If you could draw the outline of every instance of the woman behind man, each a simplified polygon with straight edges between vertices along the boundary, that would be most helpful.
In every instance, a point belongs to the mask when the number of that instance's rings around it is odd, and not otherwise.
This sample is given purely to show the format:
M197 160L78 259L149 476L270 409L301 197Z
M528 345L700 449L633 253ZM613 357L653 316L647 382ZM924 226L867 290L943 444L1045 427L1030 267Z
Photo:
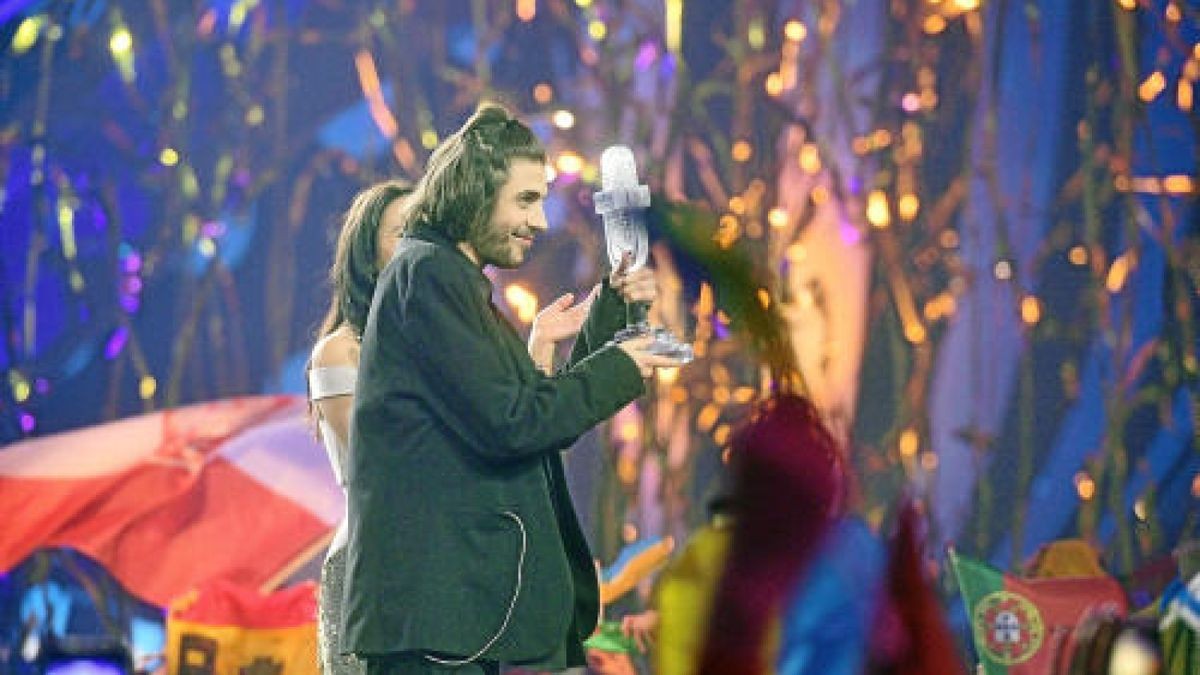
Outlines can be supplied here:
M359 357L361 333L365 325L377 279L391 257L402 229L405 197L412 191L408 184L390 180L366 188L355 197L344 218L329 275L332 292L329 308L320 326L310 360L308 376L309 393L315 418L337 481L345 489L349 429ZM338 526L322 568L318 622L321 668L326 675L360 674L365 672L362 662L340 654L339 628L345 567L346 524L344 520ZM536 364L547 374L551 373L555 343L575 336L587 314L594 294L573 307L574 295L566 293L537 314L527 347Z

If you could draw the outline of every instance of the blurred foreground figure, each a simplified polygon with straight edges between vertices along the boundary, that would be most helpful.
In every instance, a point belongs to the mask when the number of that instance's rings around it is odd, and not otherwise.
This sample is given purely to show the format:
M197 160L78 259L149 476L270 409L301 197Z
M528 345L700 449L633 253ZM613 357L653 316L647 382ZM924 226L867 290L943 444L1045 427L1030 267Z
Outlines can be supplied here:
M763 646L769 624L779 613L798 579L802 577L842 506L845 484L843 461L836 442L825 428L811 402L799 395L784 393L767 400L732 440L732 461L736 519L726 563L715 594L707 636L697 672L706 675L727 675L764 672L766 661Z

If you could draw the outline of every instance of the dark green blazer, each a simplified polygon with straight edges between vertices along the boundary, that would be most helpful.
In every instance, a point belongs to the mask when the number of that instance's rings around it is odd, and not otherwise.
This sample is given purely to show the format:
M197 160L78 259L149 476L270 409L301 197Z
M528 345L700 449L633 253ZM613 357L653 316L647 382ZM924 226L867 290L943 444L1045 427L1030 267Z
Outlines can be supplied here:
M343 614L343 651L364 654L421 650L514 663L538 663L557 668L584 663L581 643L594 629L599 605L594 565L567 491L560 454L579 436L641 395L645 386L634 361L616 347L604 346L624 322L624 302L606 285L591 310L566 366L550 378L536 369L520 336L491 304L492 283L451 241L431 231L406 234L379 280L363 338L350 437L347 575Z

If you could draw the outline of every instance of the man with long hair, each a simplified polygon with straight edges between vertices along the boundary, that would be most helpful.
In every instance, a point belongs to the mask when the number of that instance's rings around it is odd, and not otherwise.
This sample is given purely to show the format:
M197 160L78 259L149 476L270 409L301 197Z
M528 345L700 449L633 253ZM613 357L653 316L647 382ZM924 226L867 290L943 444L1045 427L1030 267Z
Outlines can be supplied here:
M530 130L501 107L486 104L434 151L407 207L404 234L390 263L381 274L362 340L359 377L353 405L349 475L349 535L342 648L365 658L369 673L498 672L501 662L554 670L586 663L581 643L593 630L598 610L597 583L590 554L568 495L560 453L583 433L640 396L655 368L676 365L650 352L649 338L609 345L612 335L624 325L625 303L655 299L652 271L615 269L596 296L567 363L550 376L538 368L516 332L491 302L492 287L483 267L515 268L523 263L535 238L547 229L543 203L546 193L545 152Z

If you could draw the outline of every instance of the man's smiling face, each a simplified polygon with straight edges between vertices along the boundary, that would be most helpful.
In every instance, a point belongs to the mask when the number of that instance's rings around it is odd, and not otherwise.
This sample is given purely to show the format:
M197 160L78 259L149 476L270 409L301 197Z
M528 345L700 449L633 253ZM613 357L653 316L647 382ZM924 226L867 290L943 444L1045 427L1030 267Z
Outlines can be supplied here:
M489 265L507 269L519 267L526 259L535 237L548 228L543 206L547 191L545 166L542 162L521 158L514 158L509 164L507 181L500 187L486 228L468 242L476 255L476 262L482 267Z

